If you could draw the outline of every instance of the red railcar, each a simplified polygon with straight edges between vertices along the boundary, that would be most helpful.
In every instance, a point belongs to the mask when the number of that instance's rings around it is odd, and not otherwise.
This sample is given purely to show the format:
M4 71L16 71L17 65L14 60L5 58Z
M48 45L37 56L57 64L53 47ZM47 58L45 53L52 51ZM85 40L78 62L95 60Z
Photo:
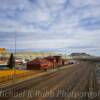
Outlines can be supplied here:
M62 66L62 57L60 56L54 56L54 57L56 60L57 65L55 66L60 67Z
M54 56L49 56L44 58L46 59L52 63L53 64L53 68L54 68L58 65L57 64L56 60Z
M62 60L61 56L49 56L44 59L46 59L52 62L53 64L54 69L55 67L59 67L62 66Z
M53 63L46 59L42 58L37 58L33 60L28 62L27 65L27 69L30 70L34 69L37 70L41 69L45 70L49 69L53 67Z

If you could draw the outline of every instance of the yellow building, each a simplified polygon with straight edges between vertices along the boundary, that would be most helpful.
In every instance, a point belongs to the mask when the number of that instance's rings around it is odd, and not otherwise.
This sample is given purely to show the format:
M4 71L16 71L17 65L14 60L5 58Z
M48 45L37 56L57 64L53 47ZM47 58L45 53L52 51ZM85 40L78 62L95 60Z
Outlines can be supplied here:
M0 53L2 53L6 52L6 49L4 48L0 48Z

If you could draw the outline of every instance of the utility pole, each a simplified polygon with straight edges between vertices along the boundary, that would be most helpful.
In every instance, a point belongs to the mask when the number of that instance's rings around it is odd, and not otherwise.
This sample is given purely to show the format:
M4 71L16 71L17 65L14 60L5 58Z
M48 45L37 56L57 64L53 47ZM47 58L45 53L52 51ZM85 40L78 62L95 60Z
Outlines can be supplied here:
M14 58L15 61L14 68L13 67L14 75L13 79L15 82L16 76L16 31L14 34L14 48L15 46L14 52L14 56L15 60Z

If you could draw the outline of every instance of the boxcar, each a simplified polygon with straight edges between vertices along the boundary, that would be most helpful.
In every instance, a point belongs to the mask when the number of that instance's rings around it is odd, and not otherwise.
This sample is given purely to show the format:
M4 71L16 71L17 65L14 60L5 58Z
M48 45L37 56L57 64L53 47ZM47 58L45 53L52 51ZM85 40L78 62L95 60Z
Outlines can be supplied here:
M47 60L47 59L42 58L39 58L35 59L31 61L30 60L27 64L27 69L30 70L34 69L35 70L41 70L39 69L45 70L49 69L53 67L53 63Z

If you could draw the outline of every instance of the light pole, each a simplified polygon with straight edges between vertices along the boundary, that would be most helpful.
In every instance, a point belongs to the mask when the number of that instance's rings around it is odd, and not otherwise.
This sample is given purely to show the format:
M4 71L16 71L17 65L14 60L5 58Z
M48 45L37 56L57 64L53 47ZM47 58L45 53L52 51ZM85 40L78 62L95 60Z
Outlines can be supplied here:
M13 80L17 79L16 78L16 31L14 34L14 48L15 46L14 53L14 66L13 71L14 69L14 75Z

